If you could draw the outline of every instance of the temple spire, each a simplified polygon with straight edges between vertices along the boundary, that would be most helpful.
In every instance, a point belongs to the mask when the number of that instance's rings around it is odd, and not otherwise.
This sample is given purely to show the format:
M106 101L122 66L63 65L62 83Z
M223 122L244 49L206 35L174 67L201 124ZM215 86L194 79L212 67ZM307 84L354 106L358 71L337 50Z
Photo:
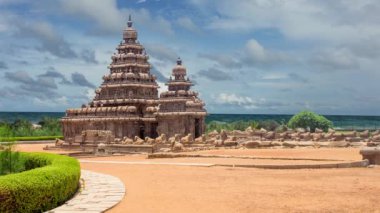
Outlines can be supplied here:
M131 15L129 15L129 18L127 23L128 27L132 27L132 23L133 23L131 20Z
M182 61L180 57L178 57L177 60L177 65L182 65Z

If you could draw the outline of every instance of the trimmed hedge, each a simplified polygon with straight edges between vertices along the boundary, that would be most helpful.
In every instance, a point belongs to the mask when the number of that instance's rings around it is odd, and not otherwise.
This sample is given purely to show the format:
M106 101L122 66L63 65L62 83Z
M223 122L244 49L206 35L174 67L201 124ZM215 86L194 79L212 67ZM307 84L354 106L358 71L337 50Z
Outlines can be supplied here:
M0 212L41 212L49 210L62 204L76 193L80 177L80 167L79 162L75 159L67 156L44 153L20 153L25 160L25 169L28 171L2 176L0 176Z
M5 141L9 142L14 141L31 141L48 140L55 140L56 138L61 139L63 139L63 136L26 136L24 137L0 137L0 141Z

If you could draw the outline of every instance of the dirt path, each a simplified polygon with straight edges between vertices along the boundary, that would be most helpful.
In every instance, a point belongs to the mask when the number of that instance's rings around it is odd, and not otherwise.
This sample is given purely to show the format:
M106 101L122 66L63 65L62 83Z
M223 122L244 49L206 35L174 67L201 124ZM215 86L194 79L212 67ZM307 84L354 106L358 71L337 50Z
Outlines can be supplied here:
M378 198L380 194L380 168L370 169L365 168L357 169L295 170L273 170L209 167L196 167L144 165L123 165L107 164L101 165L82 163L82 168L109 174L119 177L125 183L127 194L123 201L108 212L249 212L276 212L280 211L285 212L295 211L308 212L312 211L317 212L374 212L380 209Z
M225 212L379 212L380 206L379 200L380 194L380 167L372 168L326 169L273 170L245 168L205 167L166 165L138 165L111 163L106 161L135 162L146 162L150 161L179 163L188 162L192 163L231 162L231 159L210 159L206 158L192 159L185 158L173 159L147 159L142 155L127 155L129 156L89 158L83 160L92 160L101 161L105 163L81 163L81 168L112 175L119 177L124 183L126 187L126 195L122 202L108 212L194 212L198 213ZM260 150L219 150L198 152L198 153L215 154L263 156L280 157L324 158L346 160L361 160L358 149L299 149L277 150L262 149ZM19 145L19 149L24 151L31 148ZM236 158L232 161L241 161ZM37 151L36 146L32 150Z

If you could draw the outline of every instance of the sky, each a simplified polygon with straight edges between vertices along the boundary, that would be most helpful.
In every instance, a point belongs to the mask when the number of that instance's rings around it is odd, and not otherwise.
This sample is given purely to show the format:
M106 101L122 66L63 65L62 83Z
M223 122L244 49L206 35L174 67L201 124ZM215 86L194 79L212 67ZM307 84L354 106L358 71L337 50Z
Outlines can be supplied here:
M380 58L380 0L336 0L332 1L318 0L182 0L40 0L36 1L20 0L0 0L0 111L43 111L62 112L66 109L78 107L89 102L94 95L94 91L102 82L102 76L109 72L107 68L111 61L111 57L122 38L122 33L130 13L139 36L138 40L146 49L153 67L151 72L157 76L161 91L167 90L164 84L169 77L177 57L181 57L191 80L195 82L193 89L199 92L209 113L292 114L304 110L311 110L322 114L355 115L380 115L380 75L378 62Z

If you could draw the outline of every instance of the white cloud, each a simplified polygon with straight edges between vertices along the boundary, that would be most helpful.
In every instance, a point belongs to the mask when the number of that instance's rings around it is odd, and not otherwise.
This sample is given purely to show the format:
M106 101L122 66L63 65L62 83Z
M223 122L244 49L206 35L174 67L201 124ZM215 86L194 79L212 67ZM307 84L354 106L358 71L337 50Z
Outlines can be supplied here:
M114 31L122 29L123 23L121 20L125 20L126 16L117 8L117 0L109 0L105 1L99 0L61 0L62 9L66 12L70 14L86 17L96 22L102 30L114 32Z
M161 82L157 82L158 86L159 86L158 91L159 95L160 94L163 92L167 91L167 85L166 87L165 83Z
M212 10L219 15L215 16L208 21L208 28L213 29L242 33L263 29L277 29L287 37L293 39L320 40L340 42L341 41L353 40L366 37L369 35L377 35L380 31L376 16L380 11L380 2L372 0L354 1L319 1L297 0L288 1L280 0L244 0L233 2L226 0L217 0L204 2L196 1L191 2L209 13Z
M247 53L250 58L256 61L266 61L268 56L264 48L254 39L251 39L247 41L245 49Z
M161 16L152 16L148 10L143 8L134 10L132 9L121 9L117 7L117 0L109 0L105 1L101 0L61 0L61 4L64 11L69 14L75 15L81 18L88 19L96 22L98 29L99 33L120 33L126 23L129 14L131 14L133 20L136 24L144 27L153 31L159 32L168 35L170 35L174 33L170 22Z
M289 104L281 101L277 101L268 100L265 98L258 98L254 99L248 96L238 95L234 93L221 93L216 96L213 96L214 102L218 104L225 105L229 105L235 107L237 107L237 109L241 108L247 110L256 109L260 110L265 109L276 109L276 110L283 107L289 106Z
M318 52L312 55L312 57L311 62L317 66L330 70L342 70L340 69L348 70L357 69L359 65L359 59L347 48L326 48L328 49L321 50Z
M182 27L186 29L187 30L197 33L200 33L200 30L198 26L193 23L192 19L191 19L188 17L181 17L177 19L177 24Z
M147 43L144 45L147 51L147 54L159 60L167 62L171 62L174 63L178 56L179 56L175 50L170 47L166 46L162 44L154 43L155 44L149 43Z
M94 89L89 89L85 90L85 95L87 98L89 102L95 97L95 93Z
M245 96L240 96L233 93L230 94L226 93L221 93L216 97L215 101L216 103L221 104L236 105L234 106L242 107L246 109L253 109L258 108L258 101L252 99L252 98ZM265 99L261 99L260 102L265 102Z

